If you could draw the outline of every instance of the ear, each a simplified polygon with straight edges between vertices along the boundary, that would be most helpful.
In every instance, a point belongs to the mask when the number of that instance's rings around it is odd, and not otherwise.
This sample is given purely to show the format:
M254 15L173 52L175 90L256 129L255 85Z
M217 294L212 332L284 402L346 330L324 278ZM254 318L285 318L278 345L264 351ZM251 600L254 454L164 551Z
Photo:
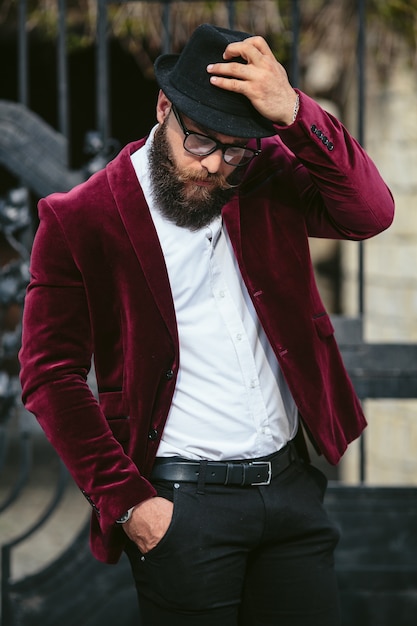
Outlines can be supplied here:
M157 121L161 124L163 123L169 114L171 109L171 102L166 96L162 90L160 90L158 96L156 108L156 113Z

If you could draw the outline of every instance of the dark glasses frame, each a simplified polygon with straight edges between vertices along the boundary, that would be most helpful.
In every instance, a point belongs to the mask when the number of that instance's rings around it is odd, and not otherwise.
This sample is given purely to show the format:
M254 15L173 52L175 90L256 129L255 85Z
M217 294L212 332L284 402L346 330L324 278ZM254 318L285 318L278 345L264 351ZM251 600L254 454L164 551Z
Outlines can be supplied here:
M184 135L183 147L186 151L195 156L204 157L209 155L221 149L223 159L226 164L235 167L240 167L248 165L253 159L261 153L261 142L259 138L256 139L257 143L257 148L253 149L234 144L229 144L223 143L208 135L187 129L177 108L172 103L171 107L175 117ZM197 148L190 148L189 138L201 137L203 141L210 141L213 145L205 151L201 145L201 149ZM239 162L233 163L234 159L239 159Z

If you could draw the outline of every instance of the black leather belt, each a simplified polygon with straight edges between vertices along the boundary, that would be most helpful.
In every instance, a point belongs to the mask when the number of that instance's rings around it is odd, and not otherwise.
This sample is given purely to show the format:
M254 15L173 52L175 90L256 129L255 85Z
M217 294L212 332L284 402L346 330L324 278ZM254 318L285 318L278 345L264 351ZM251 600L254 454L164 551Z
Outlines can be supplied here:
M157 481L190 482L197 483L202 480L206 484L245 486L258 486L269 485L272 479L290 466L298 457L294 444L291 442L276 453L264 459L260 459L236 461L193 461L177 457L157 458L151 474L151 481Z

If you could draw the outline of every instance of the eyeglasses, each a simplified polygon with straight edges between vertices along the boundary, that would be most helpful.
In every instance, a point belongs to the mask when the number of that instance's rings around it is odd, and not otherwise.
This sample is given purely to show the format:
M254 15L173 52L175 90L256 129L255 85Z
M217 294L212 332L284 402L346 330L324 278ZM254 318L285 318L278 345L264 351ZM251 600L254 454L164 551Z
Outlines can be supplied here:
M200 157L207 156L218 150L222 151L223 160L229 165L236 167L245 166L255 157L261 153L261 143L259 138L257 138L257 149L255 150L246 147L233 144L226 144L219 141L210 136L201 134L187 129L176 107L172 104L172 111L185 136L183 142L183 146L186 151L192 154Z

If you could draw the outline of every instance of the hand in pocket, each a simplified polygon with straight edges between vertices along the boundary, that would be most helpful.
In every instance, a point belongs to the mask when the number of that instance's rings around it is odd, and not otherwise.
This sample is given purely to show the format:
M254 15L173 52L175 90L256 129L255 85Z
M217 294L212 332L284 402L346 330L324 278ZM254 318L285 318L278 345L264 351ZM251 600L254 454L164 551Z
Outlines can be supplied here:
M138 547L141 553L145 554L156 547L167 531L172 519L173 511L173 502L161 497L157 496L145 501L136 506L129 521L122 526L128 536Z

